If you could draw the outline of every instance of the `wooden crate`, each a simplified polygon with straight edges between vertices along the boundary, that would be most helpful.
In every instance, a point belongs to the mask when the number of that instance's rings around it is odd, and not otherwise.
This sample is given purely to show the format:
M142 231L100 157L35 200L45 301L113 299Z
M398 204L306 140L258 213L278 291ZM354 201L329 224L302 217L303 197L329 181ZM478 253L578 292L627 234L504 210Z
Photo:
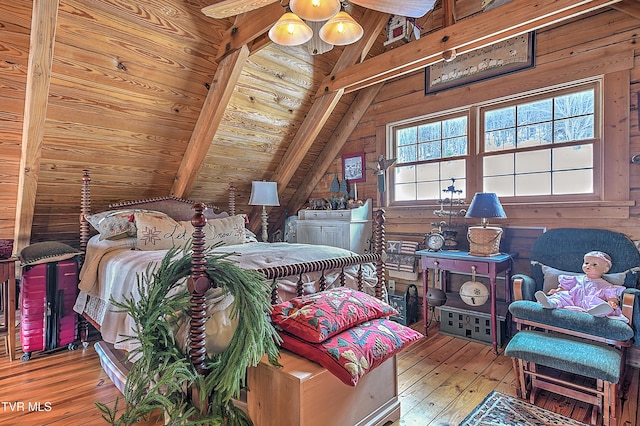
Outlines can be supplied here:
M314 426L341 425L366 426L383 425L387 422L399 420L400 414L400 404L398 398L397 365L395 356L391 358L360 379L356 387L346 385L320 365L282 349L280 361L282 368L272 366L264 356L258 367L249 368L247 402L249 415L256 426Z

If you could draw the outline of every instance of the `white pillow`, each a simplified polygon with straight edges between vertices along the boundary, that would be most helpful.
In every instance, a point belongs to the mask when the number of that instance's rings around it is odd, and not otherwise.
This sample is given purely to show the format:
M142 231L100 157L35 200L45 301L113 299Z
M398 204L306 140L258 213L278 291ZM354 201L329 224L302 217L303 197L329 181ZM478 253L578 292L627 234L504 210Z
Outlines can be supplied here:
M543 291L546 293L553 288L557 288L559 284L558 279L558 275L564 275L575 276L584 275L584 272L569 272L550 267L546 265L540 264L544 277ZM612 284L617 285L623 285L626 277L626 272L622 272L618 273L604 274L603 278Z
M135 216L136 232L136 248L140 250L161 250L184 246L192 237L194 228L190 221L176 221L165 215L159 215L152 213L136 212ZM219 244L228 245L243 244L245 240L245 215L236 215L218 219L209 219L204 229L206 245L210 246Z

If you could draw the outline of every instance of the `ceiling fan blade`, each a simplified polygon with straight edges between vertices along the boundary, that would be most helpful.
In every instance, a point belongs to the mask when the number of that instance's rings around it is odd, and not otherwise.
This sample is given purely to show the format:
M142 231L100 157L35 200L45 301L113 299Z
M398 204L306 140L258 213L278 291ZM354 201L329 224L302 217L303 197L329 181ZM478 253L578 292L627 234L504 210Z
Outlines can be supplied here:
M248 12L278 1L279 0L219 0L214 2L214 4L202 8L201 11L206 15L213 18L220 19L229 17Z
M424 16L428 11L432 9L435 2L435 0L349 0L354 4L378 11L406 17L418 18Z

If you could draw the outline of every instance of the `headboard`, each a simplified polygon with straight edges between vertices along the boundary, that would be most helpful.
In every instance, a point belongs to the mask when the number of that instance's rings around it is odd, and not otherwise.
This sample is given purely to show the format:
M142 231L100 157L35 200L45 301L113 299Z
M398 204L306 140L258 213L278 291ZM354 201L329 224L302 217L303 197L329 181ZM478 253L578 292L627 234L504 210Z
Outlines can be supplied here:
M194 215L194 206L199 203L193 201L171 196L160 197L122 202L109 205L108 210L112 210L128 208L137 208L158 211L165 213L176 221L186 221L191 219ZM91 209L90 184L91 179L89 170L83 170L81 201L80 226L80 250L85 253L91 230L89 223L86 219L88 215L92 214ZM215 205L204 204L206 208L203 213L207 219L222 218L235 215L235 188L233 184L229 185L229 207L228 212L217 212L221 209Z

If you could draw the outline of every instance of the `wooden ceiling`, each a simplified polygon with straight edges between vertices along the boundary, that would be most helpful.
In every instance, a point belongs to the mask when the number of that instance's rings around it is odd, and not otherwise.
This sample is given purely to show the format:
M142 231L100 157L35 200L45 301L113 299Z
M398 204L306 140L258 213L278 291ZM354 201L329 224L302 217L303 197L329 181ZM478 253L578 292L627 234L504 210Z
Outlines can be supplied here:
M441 58L444 50L457 49L460 53L614 3L634 14L639 10L637 0L611 0L535 2L519 0L482 12L482 0L437 1L434 10L419 20L424 29L421 39L385 52L384 26L389 16L353 5L350 12L366 27L365 37L359 43L313 57L303 47L287 48L270 43L264 33L283 11L278 2L235 19L212 19L201 11L211 0L143 0L135 2L116 0L14 0L0 4L0 45L6 53L4 63L13 63L13 72L0 77L0 96L8 100L13 112L0 116L4 137L0 141L9 170L6 175L20 176L14 200L18 246L49 239L76 242L82 169L91 170L93 210L100 210L115 201L172 195L213 203L225 209L228 184L233 183L238 191L238 211L250 214L255 230L259 212L247 205L252 180L278 181L281 205L271 216L279 219L300 209L335 158L384 81L419 70ZM0 224L0 238L9 232ZM7 206L1 215L12 214Z

